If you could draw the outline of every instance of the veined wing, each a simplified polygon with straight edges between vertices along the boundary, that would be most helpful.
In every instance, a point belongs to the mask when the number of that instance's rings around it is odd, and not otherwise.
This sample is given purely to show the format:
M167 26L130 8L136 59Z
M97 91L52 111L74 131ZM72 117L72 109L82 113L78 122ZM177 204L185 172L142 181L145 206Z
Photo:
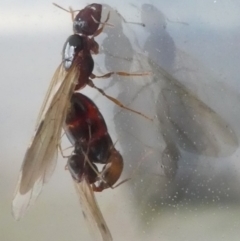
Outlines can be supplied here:
M85 177L83 177L82 181L78 183L74 181L74 185L76 190L79 197L83 213L83 215L89 226L91 233L95 237L94 240L111 241L113 240L110 232L100 210L94 195L92 188L89 183Z
M36 124L36 129L37 129L41 121L44 117L49 106L53 99L54 95L58 89L59 86L63 81L66 76L67 73L64 68L62 64L63 63L61 63L56 70L51 81L46 94L40 110L39 113Z
M15 194L12 204L12 210L14 218L18 219L24 214L26 210L36 199L40 193L43 185L50 177L56 165L58 145L61 135L62 126L67 114L68 107L71 96L73 92L80 73L79 72L77 66L74 65L68 72L63 71L62 67L60 66L54 75L41 110L38 120L35 133L25 155L21 169Z

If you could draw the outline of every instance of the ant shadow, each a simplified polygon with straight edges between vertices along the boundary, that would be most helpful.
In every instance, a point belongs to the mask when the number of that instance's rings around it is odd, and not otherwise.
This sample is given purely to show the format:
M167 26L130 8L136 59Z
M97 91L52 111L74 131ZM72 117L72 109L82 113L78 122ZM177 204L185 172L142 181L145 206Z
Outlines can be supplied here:
M206 176L210 177L217 167L209 161L221 157L227 157L233 154L239 145L238 138L230 125L212 109L204 103L173 76L178 70L177 54L178 50L173 39L167 31L167 22L169 21L161 11L151 4L142 4L141 9L141 20L146 26L139 31L145 31L145 40L141 47L141 39L137 38L131 24L124 23L122 18L110 7L105 5L105 11L111 11L109 22L115 26L111 28L105 28L104 32L107 37L103 40L102 49L105 54L105 66L108 71L123 71L130 72L138 70L142 71L151 70L151 75L137 80L137 78L113 76L109 85L118 89L119 93L116 98L125 104L148 115L156 116L154 124L132 113L119 110L119 107L115 107L115 113L114 122L118 140L123 151L126 175L135 174L134 178L128 183L131 193L135 198L137 205L141 208L152 207L180 203L185 203L186 199L190 203L207 202L213 199L215 195L208 195L207 201L205 195L209 187L215 187L219 180L218 178L210 182L206 180ZM230 202L229 196L223 191L220 202ZM222 175L220 180L230 180L227 176ZM139 170L134 171L137 165ZM232 200L236 199L233 193ZM228 142L228 147L223 146ZM227 181L223 188L227 187Z

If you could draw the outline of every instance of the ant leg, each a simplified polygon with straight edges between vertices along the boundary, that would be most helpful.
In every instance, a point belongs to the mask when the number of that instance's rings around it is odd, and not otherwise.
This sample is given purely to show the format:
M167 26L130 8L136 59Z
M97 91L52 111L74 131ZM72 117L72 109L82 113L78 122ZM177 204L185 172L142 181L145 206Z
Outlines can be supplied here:
M107 23L110 17L110 13L109 11L106 19L104 22L103 22L101 27L94 33L92 38L93 38L99 35L103 30L106 25L113 26L112 24ZM93 20L97 23L101 23L99 22L93 18L93 17L92 15Z
M71 157L71 155L67 156L64 155L63 151L66 150L66 149L63 150L61 146L61 144L58 145L58 146L61 154L63 158L67 158ZM68 170L68 165L66 164L64 169L67 170ZM67 149L70 148L72 147L68 147Z
M64 156L63 150L60 143L59 145L58 143L58 147L60 151L61 155L63 158L67 158L68 157Z
M101 173L97 172L99 171L95 169L95 168L89 159L86 153L82 150L82 152L84 156L86 161L90 166L92 169L97 175L99 179L103 182L105 182L105 181L102 176ZM94 184L93 184L94 186L96 185Z
M58 146L58 147L60 151L62 157L64 158L68 158L72 155L64 155L64 151L73 147L71 146L69 147L64 149L64 150L62 148L60 143Z
M132 179L130 178L126 178L128 179L125 179L114 186L110 186L105 180L103 180L105 184L106 183L107 184L109 188L114 189L118 187L128 181ZM96 186L96 184L92 184L92 187L95 192L101 192L107 188L105 187L106 188Z
M115 75L124 76L145 76L150 74L150 72L142 73L131 73L123 72L119 71L121 72L110 72L101 76L97 76L93 74L92 73L90 77L93 79L96 78L108 78L115 74Z
M68 156L64 155L64 151L69 149L74 147L72 146L70 146L64 149L62 149L62 147L60 143L59 142L58 147L59 149L62 157L64 158L68 158L72 155L66 155ZM63 136L66 135L65 130L64 131L62 134L60 139L62 140Z
M132 179L131 178L127 178L125 179L114 186L110 186L111 189L114 189L118 187L128 181Z
M84 151L82 151L83 154L86 161L97 175L99 176L99 173L92 164L88 157Z
M97 89L100 93L113 102L117 105L124 109L128 110L141 116L149 120L153 121L153 119L145 115L140 112L134 110L130 108L129 108L121 103L121 102L114 98L106 94L102 89L95 86L93 82L89 79L88 85L93 88Z
M115 9L116 14L122 19L124 23L128 24L132 24L139 25L143 27L147 26L143 23L134 22L130 22L126 21L126 19L116 10Z
M84 156L85 161L87 162L92 169L97 175L101 180L102 181L104 181L101 175L98 171L99 170L96 170L92 163L89 159L88 157L89 149L89 144L88 142L88 147L86 152L83 151L81 147L81 150ZM91 137L91 129L89 125L88 124L89 138L89 143L92 138Z

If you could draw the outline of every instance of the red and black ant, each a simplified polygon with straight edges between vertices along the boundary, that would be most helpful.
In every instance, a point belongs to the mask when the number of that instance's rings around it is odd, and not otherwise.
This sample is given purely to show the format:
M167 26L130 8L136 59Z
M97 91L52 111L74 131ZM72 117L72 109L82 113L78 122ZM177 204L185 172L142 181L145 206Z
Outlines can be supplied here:
M123 160L121 154L116 150L108 131L104 120L102 116L94 103L84 95L74 92L83 88L88 85L96 89L106 97L121 107L136 113L149 119L151 119L137 111L130 109L114 98L108 95L101 89L95 86L92 79L97 78L107 78L114 74L122 76L142 76L146 73L134 74L123 72L111 72L101 76L96 76L92 73L94 66L92 55L99 53L99 46L94 38L101 33L109 18L109 14L104 23L100 22L101 17L102 5L98 4L90 4L80 11L74 17L74 11L70 10L72 17L74 34L67 39L64 45L62 53L62 62L55 72L44 101L37 121L34 135L25 155L21 169L17 186L12 205L13 214L16 220L23 216L23 215L30 205L36 200L40 193L44 184L48 181L55 167L57 159L58 148L60 144L62 128L65 122L65 129L68 136L75 140L75 148L74 155L68 159L68 167L74 180L74 184L80 197L81 202L91 214L89 215L97 225L104 240L112 240L111 236L103 217L96 203L93 191L101 191L114 185L121 175L123 168ZM99 173L96 164L104 164L103 168Z

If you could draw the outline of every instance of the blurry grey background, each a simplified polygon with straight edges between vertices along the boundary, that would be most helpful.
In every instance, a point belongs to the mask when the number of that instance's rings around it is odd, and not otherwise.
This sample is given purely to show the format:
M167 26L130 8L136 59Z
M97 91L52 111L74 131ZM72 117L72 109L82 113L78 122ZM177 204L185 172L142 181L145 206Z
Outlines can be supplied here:
M238 1L159 1L127 1L123 4L118 1L101 1L119 11L126 20L146 23L145 28L124 23L122 19L107 5L104 13L111 9L110 22L114 24L114 28L107 27L97 40L102 47L101 54L95 58L96 64L94 73L99 74L114 70L127 71L151 71L151 75L147 77L122 78L114 77L109 80L96 80L96 85L104 87L107 93L119 99L133 108L155 118L153 123L129 112L121 110L91 89L87 88L82 92L92 97L105 117L112 138L117 141L117 147L123 155L125 162L125 170L121 179L131 176L132 180L113 190L108 190L96 195L101 209L115 240L238 240L240 224L240 194L239 189L240 179L239 150L240 92L239 71L240 5ZM0 4L1 88L1 132L0 205L0 240L6 241L21 240L91 240L82 216L80 207L69 173L63 169L66 162L60 155L57 168L51 180L45 187L37 202L20 222L14 221L11 215L11 201L23 157L34 129L35 121L50 80L61 59L61 49L66 39L72 32L70 15L53 6L50 1L45 0L37 3L30 1L8 1L2 0ZM56 2L63 7L71 6L75 9L82 9L89 1L61 1Z

